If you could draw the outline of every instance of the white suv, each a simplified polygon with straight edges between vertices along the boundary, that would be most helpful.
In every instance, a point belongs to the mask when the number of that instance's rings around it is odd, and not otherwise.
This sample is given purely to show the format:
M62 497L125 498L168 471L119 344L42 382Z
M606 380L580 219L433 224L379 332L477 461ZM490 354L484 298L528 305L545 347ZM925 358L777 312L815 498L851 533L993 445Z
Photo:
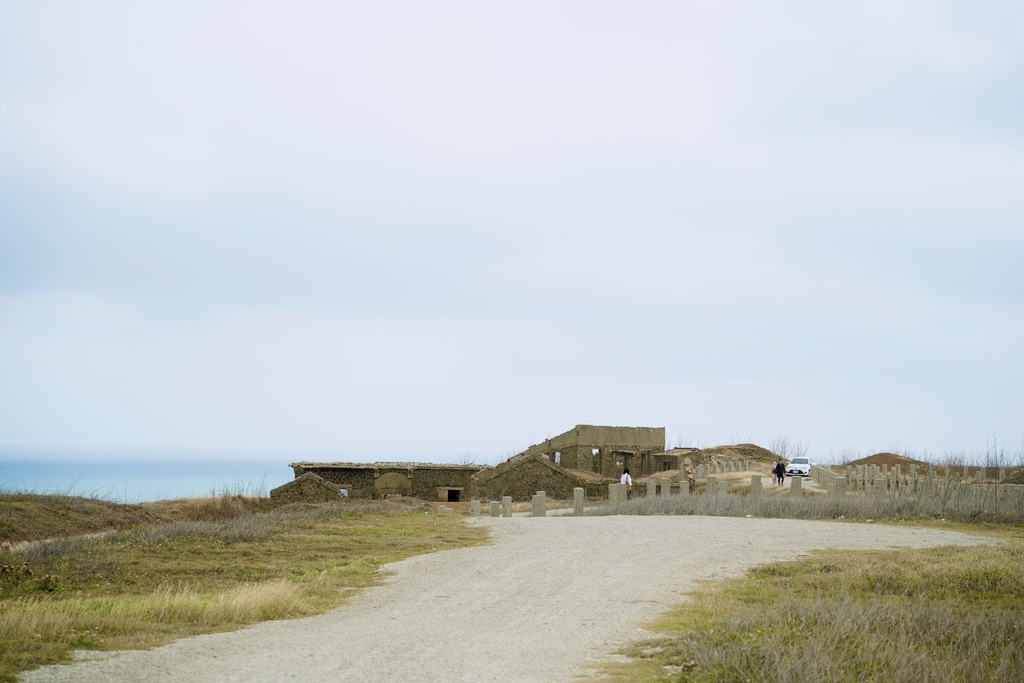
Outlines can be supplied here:
M787 465L785 469L786 476L796 476L807 477L810 473L810 466L815 463L806 457L794 457Z

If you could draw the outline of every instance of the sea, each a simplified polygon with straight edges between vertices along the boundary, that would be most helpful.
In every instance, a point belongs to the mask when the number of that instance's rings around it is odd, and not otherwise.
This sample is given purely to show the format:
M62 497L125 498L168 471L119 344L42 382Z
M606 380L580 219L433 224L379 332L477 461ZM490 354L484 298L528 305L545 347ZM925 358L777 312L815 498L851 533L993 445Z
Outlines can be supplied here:
M238 493L267 496L270 490L293 479L294 475L289 463L299 461L333 462L424 461L422 455L390 452L370 453L297 450L85 450L63 449L0 449L0 492L26 492L44 494L62 494L98 498L125 503Z

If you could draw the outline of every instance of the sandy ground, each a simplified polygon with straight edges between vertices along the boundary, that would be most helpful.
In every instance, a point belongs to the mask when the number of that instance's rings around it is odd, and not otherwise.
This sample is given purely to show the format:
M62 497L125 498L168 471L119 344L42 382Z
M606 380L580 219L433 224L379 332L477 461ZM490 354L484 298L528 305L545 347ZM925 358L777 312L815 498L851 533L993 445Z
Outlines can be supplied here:
M589 663L605 659L623 642L650 635L640 627L693 589L697 580L732 576L763 562L796 558L815 548L874 548L972 544L989 540L951 532L907 529L868 524L681 516L615 516L611 517L483 518L470 521L491 527L493 544L418 556L389 566L395 573L386 583L355 596L348 604L323 615L298 620L269 622L234 632L188 638L150 650L107 653L66 666L52 666L23 674L23 681L127 682L242 681L570 681Z

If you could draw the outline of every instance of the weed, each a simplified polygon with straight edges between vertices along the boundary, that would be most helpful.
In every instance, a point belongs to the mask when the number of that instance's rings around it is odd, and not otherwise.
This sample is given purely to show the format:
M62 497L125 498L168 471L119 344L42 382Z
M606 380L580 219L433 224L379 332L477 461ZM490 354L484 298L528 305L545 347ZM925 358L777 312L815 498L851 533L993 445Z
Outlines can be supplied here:
M71 649L147 647L187 635L230 629L258 621L314 614L337 605L354 590L377 582L381 565L415 554L483 542L487 531L465 526L458 517L400 510L377 502L300 505L263 512L245 512L264 504L247 500L227 500L184 505L175 501L176 512L187 519L112 530L86 536L9 544L0 549L0 564L13 568L0 574L0 680L13 680L18 671L69 660ZM233 509L239 512L235 517L220 517Z
M768 565L751 570L746 578L708 584L653 626L666 635L625 649L631 663L606 667L613 680L665 680L668 674L675 681L846 681L883 680L896 682L1013 681L1024 679L1024 631L1018 612L1024 592L1024 544L1016 541L1005 544L862 553L835 551L801 561Z
M800 496L771 492L759 497L737 493L710 495L705 494L678 496L636 497L617 506L596 506L587 510L588 515L630 514L643 515L689 515L805 519L812 520L840 519L857 520L934 520L943 519L971 523L1020 523L1024 518L1024 498L998 506L980 507L963 507L951 504L951 497L959 494L955 487L948 487L945 498L907 496L878 498L860 495L833 496L814 494Z

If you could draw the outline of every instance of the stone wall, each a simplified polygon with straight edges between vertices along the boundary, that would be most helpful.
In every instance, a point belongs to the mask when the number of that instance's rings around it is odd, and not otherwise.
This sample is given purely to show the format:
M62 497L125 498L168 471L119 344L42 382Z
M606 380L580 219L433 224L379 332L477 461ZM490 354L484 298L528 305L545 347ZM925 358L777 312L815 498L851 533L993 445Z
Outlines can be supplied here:
M548 498L568 500L573 498L573 488L585 486L585 482L578 477L551 463L543 455L519 455L491 471L481 473L474 477L475 485L474 496L490 500L498 500L509 495L514 501L529 501L537 491L545 491Z
M471 476L481 470L480 466L422 464L418 463L321 463L300 462L290 464L297 478L308 472L314 473L340 488L347 488L349 498L372 498L393 495L405 495L432 501L448 501L448 491L454 491L460 500L468 500L471 494Z
M341 498L338 487L331 482L311 472L306 472L292 481L270 491L270 497L276 502L284 503L295 502L319 502L337 500Z

